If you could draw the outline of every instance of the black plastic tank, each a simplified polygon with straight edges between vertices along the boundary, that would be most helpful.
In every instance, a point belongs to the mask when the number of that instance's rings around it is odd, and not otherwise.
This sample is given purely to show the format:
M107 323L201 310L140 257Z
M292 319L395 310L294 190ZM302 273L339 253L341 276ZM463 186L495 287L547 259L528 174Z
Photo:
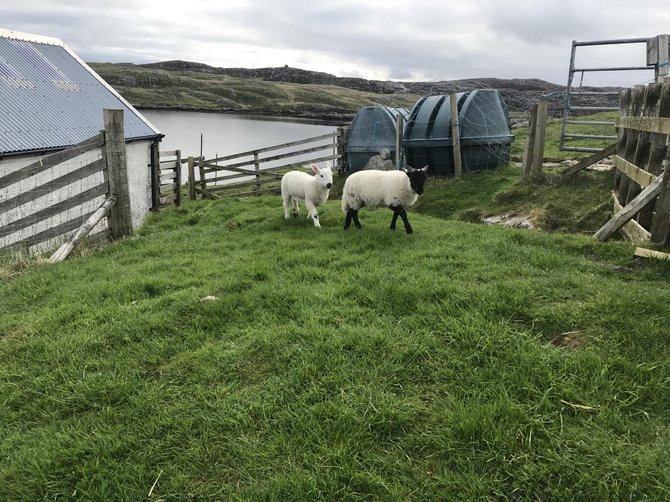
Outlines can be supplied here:
M510 149L513 140L507 108L498 90L488 89L482 89L458 94L458 109L462 167L464 172L495 168L509 163ZM421 98L411 111L409 120L405 128L402 144L407 164L418 169L429 164L431 173L445 176L454 175L453 149L451 135L451 108L449 95L438 95Z
M396 125L396 119L398 115L403 115L405 125L409 117L409 110L402 108L396 108L380 106L373 106L363 108L357 112L351 124L346 149L349 170L353 172L363 169L371 157L379 154L382 149L387 149L391 152L391 156L395 159Z

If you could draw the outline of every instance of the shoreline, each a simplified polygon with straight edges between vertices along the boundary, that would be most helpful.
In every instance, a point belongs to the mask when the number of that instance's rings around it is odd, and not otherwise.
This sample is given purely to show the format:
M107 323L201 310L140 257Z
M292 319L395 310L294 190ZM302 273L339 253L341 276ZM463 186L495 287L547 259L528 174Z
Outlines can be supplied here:
M248 110L241 110L219 109L219 110L184 107L153 107L133 104L133 107L139 111L148 110L146 111L186 112L233 115L255 117L269 119L282 120L282 119L312 124L318 125L341 126L349 124L353 119L356 114L311 114L307 112L300 112L288 114L283 112Z

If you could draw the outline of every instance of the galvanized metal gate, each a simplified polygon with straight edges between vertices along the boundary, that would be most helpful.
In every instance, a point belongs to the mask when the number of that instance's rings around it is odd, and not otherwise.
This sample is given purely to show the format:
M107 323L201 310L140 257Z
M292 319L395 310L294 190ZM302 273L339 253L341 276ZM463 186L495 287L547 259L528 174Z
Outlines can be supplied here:
M578 118L605 111L619 111L618 98L619 91L586 91L582 89L584 74L592 72L614 72L648 70L655 70L657 65L609 67L583 68L575 68L575 59L577 48L587 46L600 46L624 44L648 44L649 38L636 38L632 39L624 39L593 41L573 41L571 53L565 103L560 139L560 150L564 151L587 152L596 152L602 149L580 145L576 142L592 140L609 140L613 142L617 140L614 127L614 121L606 120L595 120L587 118ZM611 96L611 105L592 106L584 105L583 98L591 99L595 96ZM596 126L601 133L593 134L586 134L569 130L569 125L578 126ZM576 74L581 74L578 86L574 86L574 78ZM571 141L571 146L566 146L566 141Z

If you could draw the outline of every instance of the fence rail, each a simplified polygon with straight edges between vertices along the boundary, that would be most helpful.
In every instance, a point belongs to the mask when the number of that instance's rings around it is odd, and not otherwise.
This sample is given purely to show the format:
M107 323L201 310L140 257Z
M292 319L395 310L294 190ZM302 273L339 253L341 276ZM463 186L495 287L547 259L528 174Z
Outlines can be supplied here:
M162 207L173 203L179 207L182 202L182 159L180 150L174 150L170 151L160 151L157 164L157 193L156 198L159 206Z
M47 194L66 187L104 170L105 166L102 159L97 159L65 174L27 190L11 195L13 187L31 178L54 168L79 156L100 148L104 142L104 136L99 134L69 149L49 155L0 178L0 185L6 197L0 204L0 216L19 207L33 202ZM0 228L0 238L5 238L86 203L107 193L108 187L105 179L101 183L64 200L13 220ZM4 253L11 252L37 245L77 228L82 220L82 215L45 230L32 233L25 237L0 243L0 250Z
M615 168L614 205L614 215L594 236L603 241L619 229L631 240L668 244L670 234L670 151L667 144L670 134L670 80L660 83L654 83L625 90L620 93L620 116L616 121L619 132L614 163Z
M347 130L341 127L332 133L224 156L208 159L188 157L189 194L191 199L195 199L199 193L204 198L214 199L233 196L259 195L279 192L279 184L282 174L278 172L308 164L341 159L344 154L344 143L343 138ZM196 182L196 168L199 176Z
M71 232L80 228L96 211L95 200L114 195L107 209L113 213L101 233L112 231L113 237L127 234L131 226L129 209L130 203L127 185L119 181L126 169L123 124L123 112L119 110L104 110L104 131L70 148L41 157L36 161L0 176L0 254L19 252L58 238L63 238ZM118 199L123 207L119 210L116 203Z

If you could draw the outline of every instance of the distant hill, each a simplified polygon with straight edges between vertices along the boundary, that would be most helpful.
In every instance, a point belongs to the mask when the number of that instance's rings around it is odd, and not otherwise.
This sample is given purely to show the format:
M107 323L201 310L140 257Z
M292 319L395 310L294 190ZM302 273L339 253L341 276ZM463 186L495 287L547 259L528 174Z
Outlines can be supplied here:
M519 116L542 96L553 95L550 107L555 114L560 113L565 87L538 79L504 79L490 78L427 82L405 82L370 80L348 77L338 77L327 73L310 71L286 66L254 69L213 67L202 63L174 60L140 65L125 63L90 63L93 68L135 106L142 108L211 111L280 115L339 121L349 121L361 107L377 105L411 108L421 96L468 91L485 88L499 89L511 113ZM588 100L590 105L612 105L612 98L599 97Z

